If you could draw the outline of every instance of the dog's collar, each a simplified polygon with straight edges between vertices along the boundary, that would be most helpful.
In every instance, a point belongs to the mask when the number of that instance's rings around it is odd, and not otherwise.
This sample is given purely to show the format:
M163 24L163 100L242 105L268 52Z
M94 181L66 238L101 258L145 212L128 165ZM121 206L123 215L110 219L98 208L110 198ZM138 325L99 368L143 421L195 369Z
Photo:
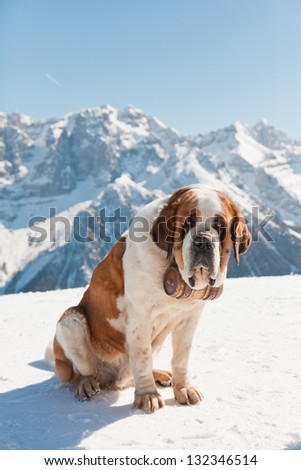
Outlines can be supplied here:
M163 283L164 289L167 295L179 299L191 299L208 300L212 300L216 299L220 297L223 291L223 285L216 287L212 287L208 285L207 287L199 290L193 289L187 284L185 282L182 278L177 267L173 266L169 266L164 275L163 279Z

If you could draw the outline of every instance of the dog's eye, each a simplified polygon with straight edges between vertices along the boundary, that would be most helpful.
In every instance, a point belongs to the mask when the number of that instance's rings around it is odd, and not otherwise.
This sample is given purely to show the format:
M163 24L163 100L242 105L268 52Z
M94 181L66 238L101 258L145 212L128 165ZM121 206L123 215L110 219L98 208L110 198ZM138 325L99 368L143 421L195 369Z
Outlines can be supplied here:
M212 225L215 230L219 233L225 228L225 224L223 220L219 219L218 219L214 221L213 225Z
M183 226L183 230L185 231L186 234L192 227L192 218L190 217L188 218L187 218Z

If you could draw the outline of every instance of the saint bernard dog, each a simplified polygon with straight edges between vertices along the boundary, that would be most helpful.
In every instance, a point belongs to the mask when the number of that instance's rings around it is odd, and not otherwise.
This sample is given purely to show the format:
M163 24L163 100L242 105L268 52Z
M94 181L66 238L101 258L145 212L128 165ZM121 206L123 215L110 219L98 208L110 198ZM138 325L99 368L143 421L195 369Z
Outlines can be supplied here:
M192 340L199 318L207 300L216 298L221 295L227 271L227 267L232 247L235 260L239 265L239 257L249 249L251 236L244 220L235 204L223 193L198 184L178 189L173 195L156 200L144 207L137 215L125 236L118 240L107 255L95 268L90 284L78 305L68 308L63 314L57 324L53 347L56 373L61 381L76 384L76 396L82 400L92 397L103 389L120 390L134 384L135 389L134 406L147 411L154 411L165 406L155 384L172 385L175 398L180 404L195 404L203 398L199 390L191 384L188 375L188 362ZM172 351L171 372L153 369L152 355L158 351L168 334L172 335ZM134 226L140 227L135 234Z

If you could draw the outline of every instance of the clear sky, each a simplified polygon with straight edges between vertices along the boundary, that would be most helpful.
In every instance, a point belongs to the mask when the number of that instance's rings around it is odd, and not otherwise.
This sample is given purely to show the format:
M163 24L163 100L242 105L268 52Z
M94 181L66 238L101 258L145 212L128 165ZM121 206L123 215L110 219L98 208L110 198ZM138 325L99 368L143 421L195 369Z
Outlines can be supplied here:
M0 0L0 112L20 111L37 119L63 115L67 112L107 104L121 109L131 103L183 133L205 132L231 124L237 119L253 124L263 116L295 138L301 138L301 0Z

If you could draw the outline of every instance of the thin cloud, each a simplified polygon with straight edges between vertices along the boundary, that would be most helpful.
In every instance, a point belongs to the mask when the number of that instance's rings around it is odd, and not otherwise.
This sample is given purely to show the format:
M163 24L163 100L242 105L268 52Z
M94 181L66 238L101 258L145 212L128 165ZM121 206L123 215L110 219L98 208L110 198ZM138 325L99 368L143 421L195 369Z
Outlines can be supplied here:
M53 83L53 84L62 89L64 89L61 83L52 76L50 74L46 73L46 78Z

